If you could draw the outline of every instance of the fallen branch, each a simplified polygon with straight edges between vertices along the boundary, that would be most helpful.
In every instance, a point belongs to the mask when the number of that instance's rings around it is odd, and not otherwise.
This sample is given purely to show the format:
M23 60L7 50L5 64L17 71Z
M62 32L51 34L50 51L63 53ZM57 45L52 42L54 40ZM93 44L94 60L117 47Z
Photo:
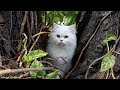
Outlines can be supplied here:
M16 73L29 71L35 71L48 70L54 70L54 68L50 67L46 67L42 68L28 68L16 69L8 69L0 71L0 76L7 74Z

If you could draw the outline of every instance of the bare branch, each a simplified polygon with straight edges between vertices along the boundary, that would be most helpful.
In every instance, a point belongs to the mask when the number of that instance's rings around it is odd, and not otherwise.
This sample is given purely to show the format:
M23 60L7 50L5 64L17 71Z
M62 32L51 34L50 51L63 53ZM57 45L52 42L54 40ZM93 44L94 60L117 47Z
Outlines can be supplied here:
M5 74L17 73L22 72L31 71L35 71L48 70L54 70L54 68L50 67L46 67L42 68L28 68L16 69L8 69L0 71L0 76L4 75Z

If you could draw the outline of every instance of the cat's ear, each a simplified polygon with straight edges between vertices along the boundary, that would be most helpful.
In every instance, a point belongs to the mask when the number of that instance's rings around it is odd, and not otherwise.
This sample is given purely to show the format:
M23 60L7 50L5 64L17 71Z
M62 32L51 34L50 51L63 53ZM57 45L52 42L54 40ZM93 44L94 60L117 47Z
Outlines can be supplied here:
M49 29L49 31L54 31L57 27L58 29L58 24L54 23L53 24Z
M70 27L71 31L77 33L76 28L77 30L76 25L77 24L74 24L70 25Z
M53 28L56 28L54 29L59 28L60 25L55 23L53 23Z
M53 26L49 29L52 31L56 30L56 28L59 28L59 25L55 23L53 23Z

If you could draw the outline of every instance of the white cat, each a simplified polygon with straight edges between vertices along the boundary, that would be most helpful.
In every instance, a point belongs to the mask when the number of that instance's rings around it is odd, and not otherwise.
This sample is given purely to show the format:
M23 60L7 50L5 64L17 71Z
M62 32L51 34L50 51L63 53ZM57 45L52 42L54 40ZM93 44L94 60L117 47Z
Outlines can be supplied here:
M65 73L69 71L71 67L72 57L73 57L76 46L77 39L76 38L76 25L74 24L69 26L59 25L54 23L53 26L54 27L50 30L52 31L51 33L48 41L48 45L46 51L47 51L49 56L53 59L55 60L51 60L51 62L53 65L55 67L61 70L59 74L61 78L63 78Z

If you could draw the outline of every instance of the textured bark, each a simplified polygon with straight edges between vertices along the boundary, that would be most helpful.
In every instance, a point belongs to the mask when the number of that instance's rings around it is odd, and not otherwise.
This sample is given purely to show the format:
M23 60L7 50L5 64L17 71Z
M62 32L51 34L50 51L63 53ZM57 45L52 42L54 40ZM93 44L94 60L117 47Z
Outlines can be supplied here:
M107 16L103 22L101 24L97 32L89 43L89 44L82 55L79 62L74 70L70 76L71 79L75 78L80 79L84 78L86 71L87 70L89 65L96 59L101 57L101 56L105 55L106 51L106 47L102 40L104 40L106 35L108 32L112 32L115 33L116 36L119 36L119 22L120 12L118 12L116 11ZM83 32L78 35L78 43L75 55L73 59L76 61L77 60L80 53L81 53L82 47L83 49L85 45L88 40L93 33L96 29L100 21L109 11L91 11L91 12L87 12L85 13L83 17L82 17L79 18L82 19L79 23L78 32L81 30ZM90 71L88 75L88 78L96 79L100 78L96 76L101 73L99 72L100 66L101 63L99 61L98 63L94 65L92 69L90 69ZM114 69L115 75L119 74L120 69L119 64L120 62L119 57L120 59L119 55L117 55L116 62ZM89 20L88 19L85 25L80 24L86 21L85 17L87 13L91 13L92 14L88 14ZM120 47L119 43L116 48L117 52L119 49L119 45ZM114 44L114 42L110 43L109 45L112 47ZM81 14L82 15L84 12L81 13ZM83 26L80 26L81 25Z
M8 57L14 56L18 53L17 52L16 50L19 39L19 32L22 20L22 12L20 11L1 11L0 13L2 16L4 20L5 21L3 26L0 26L0 35L1 39L0 44L1 42L0 50L1 54Z

